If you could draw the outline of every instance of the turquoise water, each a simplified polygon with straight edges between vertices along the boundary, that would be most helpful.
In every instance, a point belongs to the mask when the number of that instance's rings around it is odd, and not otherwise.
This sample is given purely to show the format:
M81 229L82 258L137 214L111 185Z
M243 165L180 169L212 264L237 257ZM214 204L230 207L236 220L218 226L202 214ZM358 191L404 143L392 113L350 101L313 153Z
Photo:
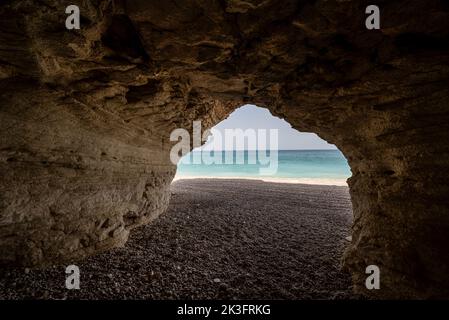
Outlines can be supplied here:
M257 151L220 151L214 156L222 159L223 164L193 164L194 160L199 163L201 158L201 151L194 151L184 156L178 166L177 177L246 177L257 178L261 177L272 178L309 179L347 179L351 174L348 164L342 153L338 150L285 150L278 151L277 168L275 173L267 175L261 175L259 169L268 167L265 165L261 165L257 160L255 164L248 163L252 159L259 159L257 156ZM226 157L233 160L233 164L224 164ZM236 163L239 159L240 164Z

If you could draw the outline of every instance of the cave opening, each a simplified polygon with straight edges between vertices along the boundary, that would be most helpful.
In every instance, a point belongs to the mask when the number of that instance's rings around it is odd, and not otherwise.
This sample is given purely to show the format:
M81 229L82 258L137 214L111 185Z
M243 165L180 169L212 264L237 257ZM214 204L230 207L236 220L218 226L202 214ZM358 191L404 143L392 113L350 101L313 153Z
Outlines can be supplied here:
M351 240L352 206L346 181L351 174L346 158L336 147L312 133L300 133L284 120L272 115L269 110L252 105L244 105L233 112L225 119L203 134L203 144L182 157L177 166L177 172L171 187L172 199L167 213L159 218L163 221L175 216L180 220L195 221L199 224L188 223L191 229L178 227L179 244L188 247L194 246L199 252L208 251L207 258L223 264L211 264L200 259L186 260L186 266L215 274L217 281L227 282L221 297L296 298L324 298L347 297L352 295L351 282L348 274L341 269L341 258L346 247ZM185 242L187 237L192 243Z
M175 180L191 178L255 178L280 182L320 184L347 186L346 180L351 176L350 168L345 157L335 145L329 143L313 133L305 133L297 131L285 120L272 115L269 110L255 105L246 104L232 112L227 118L204 132L200 137L193 137L192 151L182 157L177 165ZM201 131L201 122L195 122L193 131ZM200 139L201 145L197 146Z

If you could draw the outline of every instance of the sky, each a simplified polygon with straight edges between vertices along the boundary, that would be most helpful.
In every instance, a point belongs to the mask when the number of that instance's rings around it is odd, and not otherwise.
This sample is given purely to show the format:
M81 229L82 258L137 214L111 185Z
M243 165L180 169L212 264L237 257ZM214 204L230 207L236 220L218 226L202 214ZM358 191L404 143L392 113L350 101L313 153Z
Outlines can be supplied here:
M270 113L268 109L258 107L254 105L244 105L236 110L226 119L215 126L214 129L218 129L223 136L226 129L234 129L238 128L243 129L278 129L278 150L284 150L319 149L337 149L334 145L328 143L313 133L300 133L284 120L274 116ZM216 144L214 139L209 138L209 142L208 147L217 150L229 150L233 148L223 147L224 142ZM269 136L269 131L266 135Z

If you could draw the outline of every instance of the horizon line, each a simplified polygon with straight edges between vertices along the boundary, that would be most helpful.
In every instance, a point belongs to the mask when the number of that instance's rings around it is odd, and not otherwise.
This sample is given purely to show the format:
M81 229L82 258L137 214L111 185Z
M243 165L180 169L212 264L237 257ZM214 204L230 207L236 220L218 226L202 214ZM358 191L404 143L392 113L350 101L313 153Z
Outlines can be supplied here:
M337 148L328 148L326 149L252 149L232 150L214 150L216 149L208 150L196 150L194 149L189 152L192 152L197 151L195 152L204 151L225 151L229 152L234 151L338 151L342 152Z

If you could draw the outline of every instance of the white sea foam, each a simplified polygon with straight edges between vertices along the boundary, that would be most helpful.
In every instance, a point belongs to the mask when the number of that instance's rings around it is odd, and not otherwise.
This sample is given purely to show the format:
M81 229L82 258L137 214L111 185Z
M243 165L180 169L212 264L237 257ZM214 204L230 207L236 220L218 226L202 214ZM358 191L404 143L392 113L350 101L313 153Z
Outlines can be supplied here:
M302 184L319 185L347 186L346 179L336 179L314 178L296 178L260 177L248 177L240 176L242 177L234 176L194 176L180 175L176 175L173 181L176 181L188 179L227 179L250 180L255 180L267 182L278 183Z

